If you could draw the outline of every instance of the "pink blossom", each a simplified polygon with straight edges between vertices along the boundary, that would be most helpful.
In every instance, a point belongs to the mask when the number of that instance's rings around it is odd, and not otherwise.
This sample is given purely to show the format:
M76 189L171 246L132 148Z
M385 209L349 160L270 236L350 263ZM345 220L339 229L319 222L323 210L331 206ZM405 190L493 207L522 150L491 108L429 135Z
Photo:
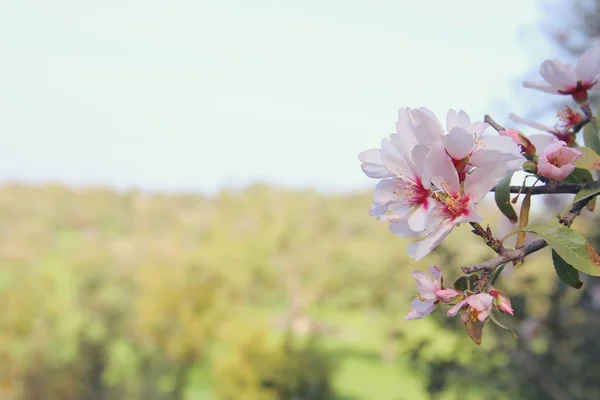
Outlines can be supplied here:
M398 224L406 231L409 236L414 236L425 229L428 220L428 216L435 204L432 197L431 182L431 176L427 172L425 161L430 148L421 142L429 143L435 141L435 136L430 137L428 125L432 123L427 109L412 110L407 108L400 111L397 126L398 133L382 140L380 149L369 149L359 154L359 160L364 173L371 178L382 179L377 185L372 204L370 214L382 221Z
M432 281L425 273L418 271L413 271L412 276L417 283L417 295L411 305L411 310L405 318L406 320L422 318L433 312L438 305L442 303L452 303L463 298L464 294L462 292L452 289L447 289L443 287L443 279L441 269L436 266L430 266L428 269L433 279Z
M476 168L473 172L468 173L462 184L459 179L459 175L449 158L444 156L444 149L435 146L429 153L435 157L428 158L431 171L433 184L440 189L435 196L436 205L430 215L427 229L421 235L422 239L408 246L408 255L418 261L440 244L442 240L450 234L454 227L461 223L472 222L481 222L481 218L476 212L475 206L482 200L489 191L505 173L504 164L489 164L488 166ZM397 235L403 235L402 227L390 225L390 230Z
M427 268L433 278L433 282L425 273L418 271L413 271L412 276L417 283L417 296L413 301L411 305L411 310L405 318L406 320L422 318L432 313L440 302L436 295L437 292L441 290L443 286L441 269L436 266L431 266Z
M557 181L562 181L576 169L575 165L573 163L583 154L578 150L567 147L566 143L561 141L555 141L555 142L543 148L539 154L538 165L538 174L544 177Z
M485 293L479 293L481 294L472 295L458 303L447 312L447 317L455 317L463 308L467 307L466 313L473 321L477 320L481 322L485 321L489 316L492 310L492 306L494 298L489 294Z
M564 64L557 59L544 61L541 66L540 73L545 81L539 82L524 82L524 87L537 89L549 93L556 94L571 95L576 102L581 103L587 101L588 95L588 91L596 84L600 70L600 45L594 45L581 56L575 66L571 64Z
M487 126L483 121L471 122L470 117L462 110L458 112L452 109L447 112L447 134L441 137L447 153L451 158L459 173L468 165L477 167L481 167L496 164L503 164L511 160L521 159L520 149L508 138L496 135L482 136Z
M527 137L517 130L512 128L507 128L509 129L498 131L499 135L509 137L521 148L521 152L527 157L532 157L535 155L536 151L535 147Z
M570 130L574 125L581 122L580 118L584 118L580 114L574 113L567 105L563 110L558 112L559 122L553 129L543 124L533 121L527 120L511 113L509 116L514 122L520 123L539 130L547 132L555 136L556 138L565 142L570 146L575 142L575 135Z
M503 295L503 294L496 290L493 290L488 293L494 298L494 304L498 310L504 313L506 313L510 315L513 315L513 310L509 299Z
M442 289L437 291L436 293L436 297L443 303L447 304L456 302L458 299L462 299L464 296L463 292L453 289L445 288L447 289Z

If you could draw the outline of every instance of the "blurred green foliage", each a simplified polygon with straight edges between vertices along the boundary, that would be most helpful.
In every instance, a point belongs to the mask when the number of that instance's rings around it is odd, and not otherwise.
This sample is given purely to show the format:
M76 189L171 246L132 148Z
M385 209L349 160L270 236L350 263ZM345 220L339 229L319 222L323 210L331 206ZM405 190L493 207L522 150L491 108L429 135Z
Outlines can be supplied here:
M509 333L487 326L482 347L473 346L458 320L446 320L442 309L429 319L408 322L403 320L416 289L409 272L434 263L444 267L446 282L452 282L460 275L459 267L487 259L494 254L463 226L453 233L439 250L418 264L406 257L407 241L392 236L384 225L368 217L370 194L324 196L315 192L282 190L258 184L240 192L223 192L215 196L149 194L141 192L115 192L102 188L72 189L59 186L6 185L0 188L0 302L0 399L51 400L167 399L324 400L462 398L518 398L537 381L510 386L505 383L516 377L511 352L523 346L537 356L552 353L546 336L531 335L516 343ZM544 321L551 309L556 280L547 253L516 271L507 267L497 286L516 299L519 322ZM495 232L506 231L499 219L493 220Z

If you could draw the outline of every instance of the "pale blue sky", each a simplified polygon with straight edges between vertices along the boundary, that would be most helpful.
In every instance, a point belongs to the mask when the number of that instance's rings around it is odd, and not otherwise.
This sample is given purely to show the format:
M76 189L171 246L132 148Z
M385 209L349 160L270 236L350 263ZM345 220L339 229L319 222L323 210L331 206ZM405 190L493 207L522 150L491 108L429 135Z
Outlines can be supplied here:
M359 151L377 146L382 138L394 130L397 108L426 106L443 119L448 108L461 108L479 119L488 111L502 120L509 111L519 112L524 91L517 85L525 72L536 68L553 50L538 29L544 14L538 0L470 1L337 0L153 1L69 1L5 2L0 18L0 48L5 60L0 65L0 180L57 181L73 184L100 183L119 188L212 192L223 187L241 187L258 180L288 186L338 191L369 187L375 183L362 175L357 158Z

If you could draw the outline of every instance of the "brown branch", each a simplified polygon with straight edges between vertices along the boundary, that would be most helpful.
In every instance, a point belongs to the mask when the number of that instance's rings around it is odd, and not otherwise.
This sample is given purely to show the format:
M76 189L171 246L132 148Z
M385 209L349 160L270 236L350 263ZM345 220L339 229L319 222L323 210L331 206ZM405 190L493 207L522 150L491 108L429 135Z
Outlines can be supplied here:
M512 250L506 250L505 253L487 261L470 267L462 267L462 272L465 274L471 274L479 271L492 272L499 266L507 262L515 260L521 260L528 255L537 251L547 246L547 242L541 238L531 243L522 247ZM586 205L593 198L589 198L574 204L565 216L561 219L561 223L568 227L572 224L575 219Z
M486 114L484 118L484 122L490 125L497 131L502 131L506 130L506 129L495 121L491 116Z
M531 195L546 194L576 194L586 185L581 183L562 183L550 182L545 185L541 186L530 187L526 186L522 188L521 186L510 186L510 193L524 193L528 190L531 190ZM497 188L492 188L490 192L495 192Z

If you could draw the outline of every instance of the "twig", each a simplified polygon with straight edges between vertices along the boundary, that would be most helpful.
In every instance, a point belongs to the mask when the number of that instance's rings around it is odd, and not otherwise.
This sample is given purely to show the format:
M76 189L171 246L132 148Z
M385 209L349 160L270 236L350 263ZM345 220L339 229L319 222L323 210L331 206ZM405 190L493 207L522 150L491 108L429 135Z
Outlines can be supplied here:
M543 194L575 194L579 192L586 184L574 183L560 183L550 182L545 185L541 186L529 187L514 186L510 186L510 193L520 193L521 191L532 190L532 195ZM490 191L495 192L497 188L494 188Z
M500 132L505 130L506 129L495 121L493 119L491 116L486 114L484 118L484 122L485 122L492 126L496 131Z
M547 246L547 242L541 238L531 243L522 247L512 250L506 250L505 253L487 261L473 266L467 267L469 266L462 267L462 272L465 274L471 274L479 271L492 272L500 265L510 261L522 259L528 255L537 251ZM582 210L592 198L588 198L579 202L575 203L561 221L565 226L569 227Z

